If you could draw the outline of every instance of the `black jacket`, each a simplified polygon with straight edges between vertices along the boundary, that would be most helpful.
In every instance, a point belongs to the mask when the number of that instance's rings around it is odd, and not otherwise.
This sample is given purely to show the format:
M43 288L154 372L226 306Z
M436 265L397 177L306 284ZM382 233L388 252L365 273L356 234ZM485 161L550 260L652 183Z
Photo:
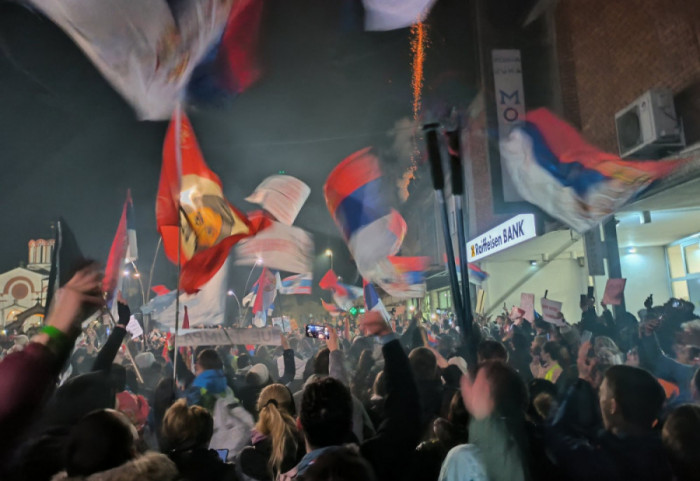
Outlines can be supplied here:
M596 427L600 427L595 393L586 382L579 380L568 393L552 425L546 428L545 441L549 455L567 480L624 481L671 481L672 473L661 442L657 434L652 432L644 436L617 436L609 432L598 430L598 434L590 435Z
M270 438L265 438L245 448L241 452L237 460L237 470L239 473L239 478L247 480L266 481L273 479L269 470L268 462L272 454L272 443ZM305 454L305 446L303 439L299 438L297 443L296 448L292 442L288 443L285 450L285 456L281 465L281 472L283 473L293 469Z
M222 461L215 450L205 449L201 448L180 452L172 452L167 455L177 466L182 481L237 481L235 470L234 464L227 464Z

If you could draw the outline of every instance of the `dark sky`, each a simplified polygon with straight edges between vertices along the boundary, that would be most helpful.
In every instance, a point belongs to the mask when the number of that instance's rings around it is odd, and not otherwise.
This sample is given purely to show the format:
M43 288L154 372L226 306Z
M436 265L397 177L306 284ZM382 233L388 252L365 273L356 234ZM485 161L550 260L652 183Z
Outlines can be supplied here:
M131 188L134 200L142 271L149 268L157 240L154 207L166 122L138 122L132 110L99 74L79 49L49 20L14 3L0 2L0 203L5 213L0 271L9 269L26 259L28 239L51 236L50 221L64 215L87 255L105 261L127 188ZM221 176L228 199L244 210L254 208L243 200L261 180L281 169L311 185L312 193L296 224L313 232L319 255L316 270L327 269L328 261L319 254L330 246L336 253L336 270L349 281L356 274L324 204L321 187L331 169L348 154L368 145L385 146L392 142L387 133L400 118L411 116L409 29L377 33L342 30L339 0L268 0L264 19L262 59L264 71L261 81L224 108L192 108L188 110L208 165ZM427 52L425 97L428 110L437 111L451 104L466 105L474 95L473 46L468 2L461 0L439 0L429 19L431 43ZM175 269L161 256L156 266L155 281L174 287ZM249 271L242 268L233 285L242 284Z

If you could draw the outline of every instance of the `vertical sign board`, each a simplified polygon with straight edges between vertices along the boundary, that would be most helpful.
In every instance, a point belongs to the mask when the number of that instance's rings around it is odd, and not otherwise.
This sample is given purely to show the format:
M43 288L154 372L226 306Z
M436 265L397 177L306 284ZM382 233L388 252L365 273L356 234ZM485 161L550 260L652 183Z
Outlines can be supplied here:
M595 226L584 234L584 244L589 273L590 276L605 276L605 265L604 261L605 257L605 246L601 239L600 230L600 226Z
M492 57L496 106L499 136L499 141L505 140L513 128L525 120L525 104L520 49L508 49L506 50L492 50ZM503 198L505 202L523 202L524 200L517 192L514 181L510 176L506 167L503 162L503 156L501 153L501 172L503 192Z

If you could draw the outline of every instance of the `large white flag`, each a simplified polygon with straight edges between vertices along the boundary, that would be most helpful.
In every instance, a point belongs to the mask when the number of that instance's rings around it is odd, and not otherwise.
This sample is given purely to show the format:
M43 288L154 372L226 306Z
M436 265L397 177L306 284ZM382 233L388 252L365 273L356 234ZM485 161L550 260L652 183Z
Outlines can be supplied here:
M188 309L190 327L214 326L223 324L225 319L225 312L227 287L228 259L216 274L195 294L180 294L180 325L184 317L185 305ZM150 311L153 320L164 326L174 327L175 315L175 291L155 298L148 304L156 307ZM141 309L144 312L148 311L148 305Z
M235 247L235 265L253 265L257 263L271 269L296 273L306 273L312 271L314 245L311 236L301 228L286 225L279 222L272 222L271 226L261 231L253 237L242 239Z
M363 0L365 12L365 29L371 31L384 31L398 29L407 27L415 23L422 22L427 16L435 0Z
M25 0L42 12L61 28L83 51L107 80L135 109L139 118L149 120L165 120L169 118L178 102L193 70L222 34L233 0L204 0L173 2L165 0Z
M286 175L274 175L265 179L246 200L249 202L259 204L265 210L271 214L281 223L291 226L307 199L310 193L310 188L305 183L294 177Z

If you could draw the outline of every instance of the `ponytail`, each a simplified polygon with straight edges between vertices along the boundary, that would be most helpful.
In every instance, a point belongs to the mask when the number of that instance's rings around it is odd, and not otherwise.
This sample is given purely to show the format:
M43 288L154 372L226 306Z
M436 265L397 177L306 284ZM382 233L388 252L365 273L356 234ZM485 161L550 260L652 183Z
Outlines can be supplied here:
M268 467L274 480L280 473L282 464L285 457L285 453L288 443L292 444L296 453L298 445L297 431L295 421L284 409L280 409L277 401L272 397L260 408L259 420L255 427L260 433L269 437L272 445L272 451L268 463Z

